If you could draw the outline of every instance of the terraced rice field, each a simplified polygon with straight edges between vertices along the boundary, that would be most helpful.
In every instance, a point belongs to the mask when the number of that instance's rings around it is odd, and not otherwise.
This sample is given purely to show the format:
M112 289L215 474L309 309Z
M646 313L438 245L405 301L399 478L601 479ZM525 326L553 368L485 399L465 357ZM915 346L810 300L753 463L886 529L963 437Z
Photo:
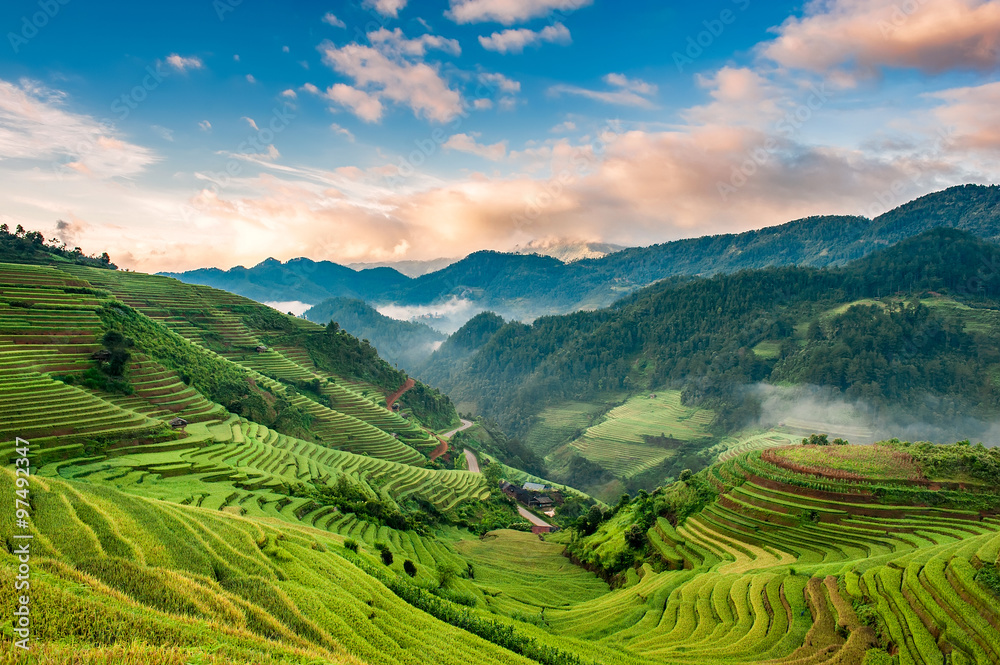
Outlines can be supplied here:
M724 462L730 460L741 454L752 451L781 446L794 445L800 443L801 437L774 429L761 432L753 432L742 435L724 439L722 443L726 449L718 455L718 462Z
M680 404L680 391L657 392L655 398L645 395L631 398L624 404L610 411L601 423L587 429L583 435L570 444L579 454L609 470L618 477L627 478L654 467L670 457L673 451L647 444L644 437L665 435L683 441L691 441L710 438L708 427L714 418L714 413L704 409L691 409Z
M103 655L104 662L302 663L442 665L483 664L528 665L532 662L414 608L337 553L342 537L300 525L248 519L222 512L135 497L96 485L37 479L32 490L35 504L33 558L36 572L31 589L34 662L80 662ZM5 549L0 554L0 584L12 589L18 559ZM10 496L14 490L14 473L0 469L0 488ZM5 534L13 529L9 513L2 518ZM436 560L427 552L425 566Z
M494 611L508 615L532 617L541 616L554 609L568 607L599 598L610 590L608 585L594 575L575 565L562 554L563 546L554 543L540 542L534 534L514 531L497 531L480 540L465 540L457 543L454 550L473 566L474 576L473 582L484 594L485 604Z
M537 417L538 421L526 435L525 444L537 454L543 457L559 446L577 437L592 424L599 413L606 408L603 404L583 402L566 402L544 409Z
M616 656L599 650L620 648L632 656L662 663L861 663L867 649L886 644L901 663L1000 663L1000 615L997 597L976 579L977 568L996 565L1000 548L1000 521L996 516L955 509L885 504L872 494L874 476L859 484L832 480L824 482L767 464L753 451L710 468L708 477L722 495L702 512L676 527L661 517L648 533L649 542L668 571L658 573L648 565L627 575L623 587L569 609L546 610L547 632L597 643L593 655L614 663ZM859 619L858 609L877 615L878 619Z
M168 278L72 266L65 271L58 268L0 264L0 407L5 415L0 427L0 453L9 456L17 436L31 440L44 473L111 484L131 492L181 503L311 523L320 511L288 496L288 483L328 482L346 474L372 496L397 503L420 498L447 512L465 501L489 497L481 476L457 471L433 471L422 467L426 459L415 447L437 444L428 432L362 394L373 388L307 370L302 365L309 355L302 348L248 355L255 359L276 359L273 367L280 378L318 379L330 403L329 407L298 393L287 397L312 417L313 442L294 439L232 415L185 383L179 375L140 353L133 353L127 372L132 394L112 394L65 383L52 377L78 377L96 365L90 354L100 349L104 331L97 309L116 297L147 314L213 356L218 348L230 356L246 345L258 345L258 339L228 307L249 306L245 299L204 287L187 286ZM255 381L281 395L286 388L273 378L253 372ZM166 423L179 416L189 424L173 433ZM318 327L302 321L304 330Z

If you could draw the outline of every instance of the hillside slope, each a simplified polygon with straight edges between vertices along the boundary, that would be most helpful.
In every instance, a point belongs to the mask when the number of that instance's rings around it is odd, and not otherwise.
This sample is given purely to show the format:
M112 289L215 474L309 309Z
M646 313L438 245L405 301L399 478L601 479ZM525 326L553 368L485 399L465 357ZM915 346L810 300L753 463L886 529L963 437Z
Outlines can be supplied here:
M369 340L377 350L380 356L410 372L423 363L447 337L424 323L400 321L383 315L363 301L349 298L332 298L323 301L305 312L303 317L323 326L332 320L338 323L340 327L355 337Z
M802 419L801 427L837 433L819 419L797 414L788 386L820 386L822 391L800 402L816 404L813 416L840 404L843 411L857 413L844 426L869 430L861 439L907 430L910 437L938 440L985 436L1000 407L998 302L1000 292L1000 247L953 229L935 229L837 269L775 268L653 285L604 310L537 319L531 326L515 322L504 325L470 354L454 357L449 340L420 373L442 387L463 409L495 418L546 457L557 479L612 499L596 487L609 481L598 473L602 468L623 481L648 473L637 486L650 488L687 467L704 466L713 456L700 454L742 428ZM713 410L716 416L705 433L715 435L699 445L687 445L683 411L659 426L610 437L645 445L645 452L591 445L589 430L602 415L631 396L648 398L640 404L656 405L649 392L680 391L680 405ZM582 404L579 418L567 413L573 426L561 427L560 405ZM562 438L545 440L534 432L540 426ZM601 467L596 470L586 464L570 467L577 456ZM770 410L765 405L784 395L789 397ZM459 331L457 340L473 334Z

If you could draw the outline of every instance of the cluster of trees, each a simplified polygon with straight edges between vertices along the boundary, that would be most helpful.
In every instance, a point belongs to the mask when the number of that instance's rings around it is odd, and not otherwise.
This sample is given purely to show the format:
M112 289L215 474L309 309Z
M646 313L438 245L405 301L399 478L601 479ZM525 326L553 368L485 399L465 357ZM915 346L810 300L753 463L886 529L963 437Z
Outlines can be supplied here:
M101 268L116 269L107 252L93 256L85 255L79 246L68 250L66 243L56 238L47 240L41 232L25 230L23 226L18 224L12 233L7 223L0 224L0 261L15 263L46 263L55 260L64 261Z
M313 417L291 403L284 394L256 384L247 371L197 347L164 326L126 305L116 302L103 306L98 312L107 331L105 338L116 340L120 338L133 340L131 348L147 355L162 365L177 372L183 382L192 386L209 399L222 405L232 412L291 436L311 439L310 427Z
M106 392L129 395L134 392L127 375L128 367L132 357L130 350L136 344L132 338L126 337L117 331L110 330L102 338L102 351L95 354L95 365L78 377L71 375L60 376L59 379L68 384L78 383L93 390L102 390Z
M658 518L665 518L673 527L700 511L717 498L717 493L708 480L705 472L694 474L689 470L682 470L678 481L666 486L657 487L654 491L639 490L634 498L625 493L611 510L605 511L594 505L588 513L577 520L575 527L577 534L567 549L570 554L608 579L645 560L657 563L655 553L649 542L647 532L655 526ZM608 546L609 541L614 541L612 547Z
M405 372L396 369L380 356L377 349L368 341L347 333L336 321L329 321L322 332L305 329L289 317L265 306L242 305L232 308L247 326L258 333L260 340L270 346L296 346L306 349L314 365L321 370L343 377L359 379L376 385L387 393L397 390L408 378ZM401 404L406 407L424 424L434 429L446 428L457 420L457 414L450 398L439 390L418 383L400 398ZM322 402L318 392L306 387L307 393Z
M748 385L763 381L810 383L837 388L847 396L864 398L877 407L919 405L925 415L945 417L964 404L974 413L992 412L1000 403L989 369L1000 360L998 330L964 331L960 322L919 304L855 306L829 319L819 316L842 303L888 295L890 287L912 294L942 291L976 306L995 305L1000 297L1000 247L953 229L939 228L840 268L819 269L790 267L739 272L705 279L669 280L629 296L610 309L537 319L531 327L517 322L504 325L455 371L437 370L443 386L456 400L478 404L480 411L516 435L530 428L535 414L553 401L593 399L603 393L665 386L682 389L684 403L716 409L718 433L726 433L755 420L761 407ZM782 351L774 357L757 355L752 349L763 340L778 343ZM941 413L927 413L924 399L928 394L940 398ZM812 321L804 338L796 334L795 325Z
M360 339L367 339L378 351L380 356L406 370L412 371L431 355L436 345L444 341L446 336L423 323L400 321L383 315L362 300L347 298L332 298L317 304L304 314L305 319L326 325L328 321L336 321L343 330Z

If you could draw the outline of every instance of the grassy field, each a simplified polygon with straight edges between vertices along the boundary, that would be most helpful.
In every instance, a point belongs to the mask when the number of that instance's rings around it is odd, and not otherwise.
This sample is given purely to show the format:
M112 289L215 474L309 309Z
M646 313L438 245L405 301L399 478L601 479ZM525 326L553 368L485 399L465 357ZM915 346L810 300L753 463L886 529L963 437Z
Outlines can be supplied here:
M820 473L841 472L894 480L910 480L921 479L925 476L909 454L879 446L829 446L801 445L793 448L784 449L774 453L780 458L805 469L815 470Z
M534 534L512 531L497 531L480 540L465 540L456 545L456 552L472 564L474 573L473 584L484 592L484 602L487 607L501 613L530 620L544 621L545 612L569 607L598 598L609 591L608 585L594 575L575 565L563 554L563 545L540 541Z
M1000 662L1000 491L972 477L1000 465L1000 453L957 445L933 469L923 447L790 446L796 435L776 430L745 433L717 444L720 462L687 481L638 496L606 517L591 536L494 531L479 537L447 520L396 529L368 507L451 515L492 496L483 474L429 468L421 442L430 435L419 423L385 410L384 396L369 380L322 370L305 346L291 344L256 352L268 325L256 305L232 295L149 276L87 269L0 265L0 453L10 462L15 436L30 435L31 607L35 652L23 657L11 646L16 565L14 512L0 511L3 663L245 663L647 665L760 663L866 665L881 663L987 664ZM673 452L647 444L645 435L708 442L712 412L684 408L673 391L631 398L594 423L607 406L576 404L546 412L531 446L550 454L582 455L628 477ZM159 339L198 365L250 380L309 417L301 437L225 409L197 390L192 368L172 366L136 349L124 370L128 391L91 385L109 303L128 304L149 320ZM362 495L347 511L317 492L343 481ZM0 493L15 495L17 479L8 464L0 472ZM167 422L180 415L189 423L176 431ZM295 321L303 338L320 330ZM888 661L865 655L878 648Z
M620 399L609 398L609 404L567 401L545 409L538 416L538 420L531 428L525 439L525 444L537 454L543 457L562 445L582 435L585 430L595 423L608 408Z
M608 470L619 478L629 478L661 463L672 455L673 451L647 443L646 436L658 437L662 435L682 441L708 441L711 437L708 428L715 415L709 410L688 408L680 404L680 391L655 392L655 398L648 394L634 397L608 412L600 423L590 427L568 445L576 453Z

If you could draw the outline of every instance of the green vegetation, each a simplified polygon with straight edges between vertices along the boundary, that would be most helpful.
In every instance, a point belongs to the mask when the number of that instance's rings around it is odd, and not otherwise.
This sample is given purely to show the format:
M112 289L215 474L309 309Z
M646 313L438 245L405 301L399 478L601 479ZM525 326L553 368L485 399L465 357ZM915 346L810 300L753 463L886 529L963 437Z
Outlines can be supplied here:
M775 268L657 284L625 298L612 308L537 319L531 326L508 322L460 363L437 367L432 374L459 405L469 404L545 456L546 472L608 497L622 490L650 489L685 468L701 469L715 457L705 452L755 425L762 412L762 392L752 387L759 383L818 386L867 410L862 416L888 429L910 425L908 410L918 411L928 438L975 435L970 426L985 432L1000 405L1000 329L991 323L1000 303L1000 272L981 269L983 265L1000 265L1000 248L956 229L938 228L837 269ZM624 394L632 396L603 423L588 422L608 402ZM669 462L682 456L662 445L668 439L694 442L679 465ZM677 405L656 411L650 392L664 399L680 394ZM946 296L961 307L926 306L920 299ZM777 344L780 352L757 355L753 350L764 341ZM616 414L635 409L634 426ZM652 425L662 413L663 424Z
M734 665L738 663L991 663L1000 661L1000 452L968 441L946 446L890 440L872 447L760 428L725 436L742 406L724 386L746 386L743 372L797 368L790 361L809 357L811 368L843 366L842 345L857 350L858 362L841 370L881 376L883 395L903 394L905 378L936 395L962 396L987 384L957 380L958 357L978 371L991 368L990 318L977 313L973 329L962 324L965 311L989 311L992 285L960 307L882 301L852 309L868 278L857 268L734 276L661 286L666 300L645 328L637 307L658 304L641 296L611 312L581 313L567 328L561 319L543 319L530 327L481 316L466 342L463 373L487 356L517 362L496 366L499 404L514 403L579 359L580 381L558 389L566 400L524 411L528 437L511 437L486 418L453 437L447 463L428 461L436 433L458 420L449 400L385 364L370 346L334 326L316 326L228 294L163 278L58 262L48 266L0 263L0 453L13 457L15 435L30 439L31 606L36 651L30 657L45 663ZM517 483L546 480L510 463L586 479L608 498L607 506L565 486L554 533L534 534L497 487L503 477ZM636 335L644 351L622 365L627 383L599 385L603 373L589 371L588 340ZM808 294L826 281L845 289L822 302L775 303L748 288L778 278ZM913 279L941 291L964 269L946 242ZM0 514L0 583L12 589L17 562L12 511ZM724 301L744 339L735 348L694 319ZM685 369L704 381L646 391L685 359L660 357L657 345L689 354ZM526 393L512 381L532 363L527 344L540 328L550 332L551 353L528 374ZM929 330L902 359L890 358L882 340ZM781 337L782 353L768 361L751 352L762 336ZM476 449L483 473L471 473L454 465L462 447ZM17 478L9 468L0 471L0 492L15 494ZM12 603L3 603L1 636L9 643ZM663 456L650 466L628 452L639 447ZM963 236L953 236L961 252L984 249ZM559 437L554 443L542 442L537 425ZM638 328L615 327L624 311ZM904 373L913 357L927 369Z
M86 256L78 246L68 251L65 243L56 238L47 240L39 231L27 231L19 224L12 233L8 225L0 223L0 262L11 263L44 264L55 262L70 263L114 270L115 266L106 252L98 256Z
M381 357L407 370L413 370L425 361L436 348L446 339L445 335L422 323L401 321L384 316L362 300L347 298L333 298L322 301L304 313L304 318L323 325L335 320L341 328L357 338L369 340Z

